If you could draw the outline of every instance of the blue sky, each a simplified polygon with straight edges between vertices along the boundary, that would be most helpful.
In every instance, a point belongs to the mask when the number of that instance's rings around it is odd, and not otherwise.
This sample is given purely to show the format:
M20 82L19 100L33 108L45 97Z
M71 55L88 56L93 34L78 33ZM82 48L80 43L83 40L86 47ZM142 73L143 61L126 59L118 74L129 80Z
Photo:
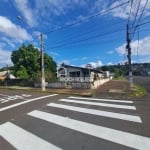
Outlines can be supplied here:
M23 43L27 44L31 43L35 45L35 47L39 47L39 34L43 32L44 38L44 51L50 55L56 61L58 65L63 62L70 65L83 66L90 63L94 67L113 64L123 63L127 61L125 46L126 40L126 25L129 19L130 35L132 39L131 45L132 51L132 62L136 62L141 63L146 62L150 62L150 29L149 25L150 19L150 1L146 0L124 0L1 0L0 9L0 67L8 65L12 65L10 58L12 51L17 49ZM133 38L134 29L136 25L140 25L136 30ZM21 20L17 19L17 15L21 17Z

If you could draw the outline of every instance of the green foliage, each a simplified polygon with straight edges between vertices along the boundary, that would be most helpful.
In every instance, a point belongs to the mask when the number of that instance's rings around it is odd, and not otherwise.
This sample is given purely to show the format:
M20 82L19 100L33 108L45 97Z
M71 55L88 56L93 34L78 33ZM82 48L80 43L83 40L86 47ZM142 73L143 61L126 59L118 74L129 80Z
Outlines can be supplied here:
M16 75L22 78L23 79L27 79L28 78L28 74L26 69L23 65L22 67L21 65L20 70L19 69L16 73Z
M147 92L145 88L141 86L137 85L134 85L133 89L133 93L132 96L135 97L143 97L143 96L147 95Z
M14 75L20 78L25 79L29 78L33 80L40 80L41 74L41 64L40 51L31 44L27 46L25 46L24 44L16 50L12 52L11 59L14 65L13 72ZM51 72L49 73L54 74L56 73L56 67L57 67L56 63L48 54L44 54L44 57L45 71Z
M122 65L118 64L118 65L103 66L101 68L102 71L108 71L112 73L114 73L114 78L117 78L115 79L122 77L120 76L124 76L128 74L128 66L126 65Z

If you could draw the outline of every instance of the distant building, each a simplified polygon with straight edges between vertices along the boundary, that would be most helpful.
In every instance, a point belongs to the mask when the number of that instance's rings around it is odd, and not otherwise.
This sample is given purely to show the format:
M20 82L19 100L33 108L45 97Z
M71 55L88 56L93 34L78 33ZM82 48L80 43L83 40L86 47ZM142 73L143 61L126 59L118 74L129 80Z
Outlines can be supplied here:
M0 74L0 80L11 79L15 79L16 77L10 73L9 69L8 71L1 71Z

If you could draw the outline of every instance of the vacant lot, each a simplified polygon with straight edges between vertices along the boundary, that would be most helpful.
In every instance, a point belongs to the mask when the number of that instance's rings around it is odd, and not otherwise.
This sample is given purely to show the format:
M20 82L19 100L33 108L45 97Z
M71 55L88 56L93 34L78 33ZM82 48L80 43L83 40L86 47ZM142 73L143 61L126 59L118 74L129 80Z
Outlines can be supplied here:
M129 87L129 82L126 80L113 80L101 86L93 92L95 97L108 98L122 99L126 99L131 98L129 94L128 96L128 92L130 88ZM142 97L144 98L139 98L140 99L150 99L150 77L142 76L134 76L133 79L134 84L137 84L142 86L147 90L148 94L149 95ZM125 92L123 91L127 91L127 93ZM138 99L138 98L134 98L134 99ZM112 91L114 92L111 92Z
M146 89L150 94L150 76L134 76L133 80L135 84L138 84L146 88Z

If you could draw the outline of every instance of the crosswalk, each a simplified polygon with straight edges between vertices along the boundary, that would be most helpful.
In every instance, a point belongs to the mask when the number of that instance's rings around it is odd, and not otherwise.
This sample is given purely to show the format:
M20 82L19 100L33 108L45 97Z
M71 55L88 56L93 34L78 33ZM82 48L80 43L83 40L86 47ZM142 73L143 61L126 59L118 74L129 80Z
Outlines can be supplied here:
M9 143L15 148L21 150L55 150L70 149L66 146L73 142L70 141L72 140L77 144L72 144L79 147L77 148L72 147L71 149L91 149L89 146L83 146L86 145L93 145L89 143L82 143L81 147L76 143L83 142L74 138L80 138L81 134L85 139L86 136L90 139L89 142L97 142L97 146L92 148L93 149L101 149L101 143L107 142L107 147L110 143L110 149L133 149L150 150L150 137L144 136L128 130L126 126L123 126L123 123L131 124L140 127L143 122L141 118L137 113L136 108L134 105L133 101L120 100L102 99L79 97L75 97L71 96L64 99L60 99L55 102L51 102L41 109L32 111L25 114L23 121L23 125L16 120L9 122L3 123L0 127L0 136ZM118 129L115 127L110 127L112 121L121 122L123 130ZM90 120L90 119L96 117L99 123ZM45 134L40 135L38 132L42 130ZM80 115L85 116L86 120L81 118ZM103 124L104 119L109 126ZM45 126L43 129L38 123ZM38 130L34 130L35 127ZM113 144L114 148L111 147ZM74 118L74 113L76 114ZM86 118L88 115L90 117ZM73 132L75 134L73 137ZM65 137L64 135L69 136ZM72 134L68 134L71 132Z

